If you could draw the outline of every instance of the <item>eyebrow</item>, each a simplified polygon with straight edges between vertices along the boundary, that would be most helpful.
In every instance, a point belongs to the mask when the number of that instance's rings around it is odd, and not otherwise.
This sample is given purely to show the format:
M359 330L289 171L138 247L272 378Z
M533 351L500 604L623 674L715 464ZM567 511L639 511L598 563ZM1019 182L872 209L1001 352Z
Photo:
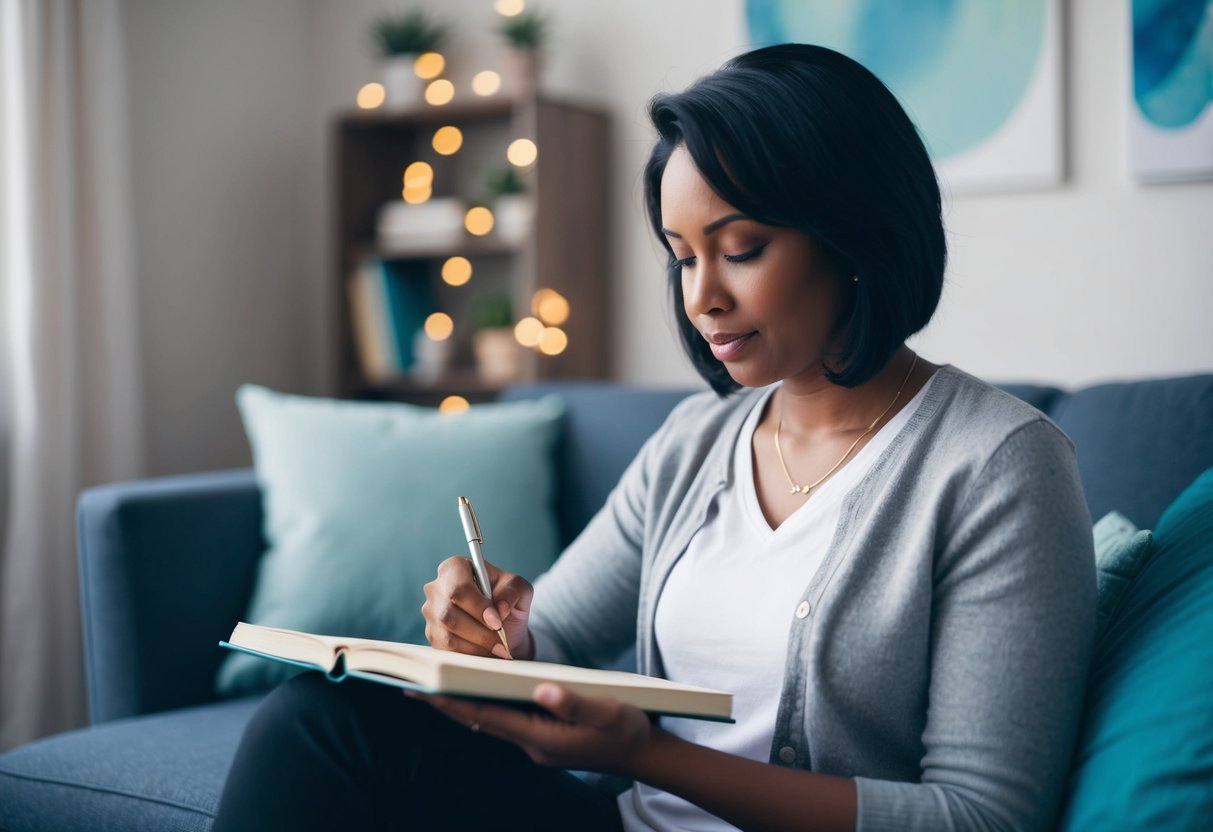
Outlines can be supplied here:
M714 220L703 228L703 235L710 235L720 228L729 223L738 220L747 220L751 218L741 213L734 213ZM662 233L667 236L681 239L682 235L669 229L662 227Z

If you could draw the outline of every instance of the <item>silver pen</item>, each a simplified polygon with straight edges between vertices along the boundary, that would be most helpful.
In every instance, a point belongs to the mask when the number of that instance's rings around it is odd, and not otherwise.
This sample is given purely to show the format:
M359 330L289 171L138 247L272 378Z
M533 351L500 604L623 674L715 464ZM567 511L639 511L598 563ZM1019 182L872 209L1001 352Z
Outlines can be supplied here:
M483 543L483 535L470 503L465 496L459 496L458 501L458 508L469 550L476 582L481 591L491 604L493 603L492 587L481 547ZM506 652L507 658L513 659L503 627L497 631Z

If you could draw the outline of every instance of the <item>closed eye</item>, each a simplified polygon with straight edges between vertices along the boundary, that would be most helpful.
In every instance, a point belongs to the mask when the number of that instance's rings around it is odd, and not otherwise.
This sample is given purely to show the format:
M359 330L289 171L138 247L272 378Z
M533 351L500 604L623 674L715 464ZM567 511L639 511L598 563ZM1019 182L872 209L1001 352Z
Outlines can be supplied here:
M678 269L689 266L693 266L696 259L693 255L682 259L676 259L671 266Z
M741 254L735 255L725 255L725 260L736 263L746 261L755 258L760 255L765 248L767 244L763 243L755 248Z

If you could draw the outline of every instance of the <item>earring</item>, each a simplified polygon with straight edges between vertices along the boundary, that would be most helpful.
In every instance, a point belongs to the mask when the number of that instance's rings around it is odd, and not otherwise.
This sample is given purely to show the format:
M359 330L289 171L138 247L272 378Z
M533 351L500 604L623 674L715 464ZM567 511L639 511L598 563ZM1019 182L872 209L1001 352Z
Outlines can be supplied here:
M851 277L853 283L860 283L860 278L857 274Z

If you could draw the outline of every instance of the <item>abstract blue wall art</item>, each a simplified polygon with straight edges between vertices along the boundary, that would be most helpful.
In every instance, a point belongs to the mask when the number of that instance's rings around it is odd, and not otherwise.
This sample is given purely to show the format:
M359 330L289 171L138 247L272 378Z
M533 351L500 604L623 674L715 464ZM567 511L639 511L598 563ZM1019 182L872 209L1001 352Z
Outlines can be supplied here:
M1213 177L1213 0L1131 0L1132 59L1128 127L1131 163L1134 174L1143 181L1172 181Z
M747 0L745 18L753 46L792 41L820 44L843 52L871 69L896 94L918 126L946 189L955 192L977 192L1050 186L1062 180L1059 0Z

